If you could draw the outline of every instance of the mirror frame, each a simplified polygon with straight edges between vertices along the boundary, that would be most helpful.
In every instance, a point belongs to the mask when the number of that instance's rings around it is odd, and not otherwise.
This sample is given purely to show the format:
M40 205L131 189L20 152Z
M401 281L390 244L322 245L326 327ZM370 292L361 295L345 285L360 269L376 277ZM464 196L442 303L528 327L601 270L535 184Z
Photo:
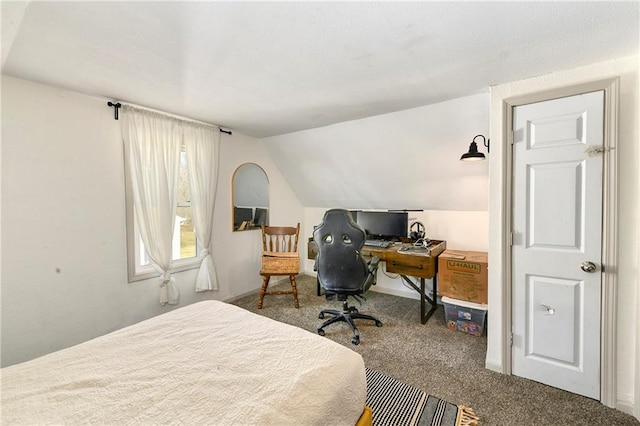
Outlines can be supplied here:
M235 224L235 204L236 192L235 194L236 178L237 174L240 169L245 166L255 166L263 173L266 185L267 213L265 220L265 225L269 226L270 206L269 178L265 170L258 164L251 162L246 162L237 166L232 176L231 183L231 226L232 232L237 232L253 230L259 230L262 228L254 225L252 221L248 226L241 229L236 229ZM253 206L254 212L257 206Z

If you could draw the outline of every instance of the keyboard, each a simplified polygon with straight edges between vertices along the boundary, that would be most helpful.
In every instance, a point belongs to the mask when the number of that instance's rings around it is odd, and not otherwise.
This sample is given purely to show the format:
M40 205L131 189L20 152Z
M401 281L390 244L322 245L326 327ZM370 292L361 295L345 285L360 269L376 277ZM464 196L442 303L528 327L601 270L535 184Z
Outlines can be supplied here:
M387 248L392 244L390 241L382 240L371 239L367 239L364 244L365 246L369 246L383 248Z

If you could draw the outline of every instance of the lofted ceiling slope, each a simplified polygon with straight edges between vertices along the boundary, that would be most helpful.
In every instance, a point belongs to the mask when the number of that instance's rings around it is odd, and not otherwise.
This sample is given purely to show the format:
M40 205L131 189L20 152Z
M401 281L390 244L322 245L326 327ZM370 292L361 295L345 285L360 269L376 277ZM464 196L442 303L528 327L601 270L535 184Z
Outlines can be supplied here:
M121 100L217 124L254 137L268 137L431 104L488 91L489 86L588 64L638 54L638 1L629 2L124 2L2 2L2 73L106 98Z

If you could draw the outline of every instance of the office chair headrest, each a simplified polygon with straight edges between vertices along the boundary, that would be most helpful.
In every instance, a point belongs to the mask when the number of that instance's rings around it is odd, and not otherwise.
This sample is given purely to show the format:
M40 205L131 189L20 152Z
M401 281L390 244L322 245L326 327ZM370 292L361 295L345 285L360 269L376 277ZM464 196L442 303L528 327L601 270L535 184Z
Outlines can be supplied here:
M369 273L366 262L360 253L366 237L365 231L353 221L351 215L347 210L333 209L326 212L323 218L323 222L314 230L314 240L318 247L317 264L318 280L323 288L328 291L337 293L344 292L353 292L360 291Z
M331 209L326 212L321 223L314 231L314 238L319 246L325 244L341 244L345 250L360 250L364 243L366 236L366 232L353 219L347 210L339 209Z

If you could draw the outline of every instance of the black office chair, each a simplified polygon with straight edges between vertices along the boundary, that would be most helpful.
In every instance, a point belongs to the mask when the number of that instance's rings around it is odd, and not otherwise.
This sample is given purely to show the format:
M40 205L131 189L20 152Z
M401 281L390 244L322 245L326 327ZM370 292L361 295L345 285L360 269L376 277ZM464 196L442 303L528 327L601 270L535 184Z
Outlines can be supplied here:
M325 291L326 299L331 300L337 298L343 302L343 311L328 309L320 311L319 318L323 319L325 315L333 315L317 329L318 334L325 335L324 328L333 323L341 321L346 322L351 328L354 334L351 342L357 346L360 341L359 332L353 320L358 319L373 320L378 328L383 325L381 321L372 316L359 313L355 307L348 306L348 297L352 296L357 299L361 299L360 295L376 282L376 273L380 259L374 256L368 264L360 253L366 237L365 231L352 219L351 215L347 210L333 209L326 212L320 225L315 228L313 235L318 251L314 268L317 272L318 283Z

